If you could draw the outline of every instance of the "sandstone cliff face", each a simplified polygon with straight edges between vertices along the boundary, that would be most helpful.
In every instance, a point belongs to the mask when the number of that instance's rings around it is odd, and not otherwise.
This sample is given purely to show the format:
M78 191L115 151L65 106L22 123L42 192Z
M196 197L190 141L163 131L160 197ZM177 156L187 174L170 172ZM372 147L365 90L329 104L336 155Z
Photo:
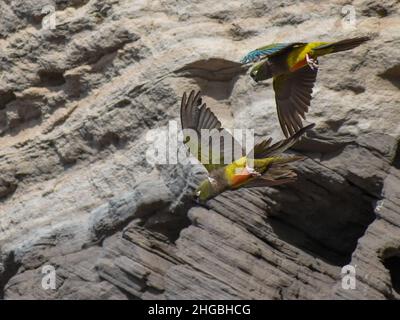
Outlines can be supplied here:
M4 0L0 5L0 297L7 299L128 299L133 298L154 299L398 299L400 295L400 85L400 1L331 1L325 4L312 1L200 1L62 0L18 1ZM236 62L248 51L269 42L332 40L369 34L373 39L357 49L323 58L308 121L317 123L316 127L295 150L309 157L296 167L300 178L296 183L281 187L226 192L201 207L190 201L190 194L204 173L201 168L191 165L163 165L148 163L145 152L154 145L147 138L149 130L167 128L169 120L178 120L180 95L185 91L201 88L205 100L227 128L255 128L257 136L282 137L276 115L271 81L255 85ZM356 289L342 289L341 267L349 264L356 269ZM42 28L42 8L49 4L56 6L56 29ZM45 264L56 268L56 289L43 290L41 284ZM355 25L349 25L342 17L354 8L356 15Z

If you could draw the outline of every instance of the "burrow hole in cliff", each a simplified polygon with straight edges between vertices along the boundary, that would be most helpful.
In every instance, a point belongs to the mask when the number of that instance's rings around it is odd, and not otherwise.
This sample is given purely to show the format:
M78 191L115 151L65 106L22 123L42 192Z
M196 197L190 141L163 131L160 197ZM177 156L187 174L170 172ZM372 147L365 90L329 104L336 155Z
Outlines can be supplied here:
M298 181L294 184L278 187L268 196L273 199L272 210L276 212L267 218L269 223L279 238L332 265L341 266L350 264L352 254L356 248L359 238L363 236L367 228L375 219L374 205L377 199L364 193L357 187L348 183L338 184L328 176L323 176L310 172L306 175L299 175Z
M183 229L187 228L190 224L190 220L185 216L168 213L167 215L163 213L162 217L158 216L152 217L151 221L142 221L141 226L150 231L154 234L155 233L162 235L167 239L169 243L175 244L176 240L180 237L180 233Z
M5 108L8 103L14 100L16 100L16 96L14 92L12 91L7 91L2 94L0 94L0 110Z
M384 73L380 74L380 77L389 81L395 86L398 88L400 88L400 64L392 67L385 71Z
M382 262L386 269L389 271L393 290L397 293L400 294L400 252L396 252L398 253L394 255L388 255L382 259Z
M56 71L52 71L42 70L37 73L40 79L40 81L39 86L44 87L55 87L63 85L66 81L64 77L62 72Z
M393 165L395 168L400 169L400 142L399 140L397 147L396 153L393 161Z
M15 259L14 252L10 252L7 256L3 262L3 266L4 270L0 275L0 300L4 299L4 289L8 281L17 273L20 266L20 264L15 261Z

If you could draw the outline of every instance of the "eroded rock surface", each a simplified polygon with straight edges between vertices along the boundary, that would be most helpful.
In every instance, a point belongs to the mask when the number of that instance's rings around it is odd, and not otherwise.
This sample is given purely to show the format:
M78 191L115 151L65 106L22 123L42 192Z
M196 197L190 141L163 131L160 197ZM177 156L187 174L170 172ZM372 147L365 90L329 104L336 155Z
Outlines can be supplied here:
M43 0L39 1L2 1L0 7L0 297L7 299L287 299L398 299L400 295L400 79L400 6L398 1L353 1L350 8L348 2L339 0L324 4L311 1L232 1L228 2L202 1ZM154 145L150 138L156 129L168 130L170 120L179 121L179 100L184 91L201 88L206 102L228 128L254 128L257 136L282 137L277 118L271 80L256 85L237 62L248 51L266 43L298 41L333 40L369 34L371 40L357 49L321 58L321 66L308 119L318 125L292 152L308 155L308 159L296 166L299 178L295 184L279 187L226 192L201 207L192 201L190 195L204 174L200 167L188 164L164 165L149 162L146 153ZM349 263L356 269L356 290L343 290L341 268ZM42 288L43 267L49 265L56 269L56 290ZM42 28L45 5L53 5L56 10L56 29ZM352 27L342 16L353 9L356 13L356 24Z

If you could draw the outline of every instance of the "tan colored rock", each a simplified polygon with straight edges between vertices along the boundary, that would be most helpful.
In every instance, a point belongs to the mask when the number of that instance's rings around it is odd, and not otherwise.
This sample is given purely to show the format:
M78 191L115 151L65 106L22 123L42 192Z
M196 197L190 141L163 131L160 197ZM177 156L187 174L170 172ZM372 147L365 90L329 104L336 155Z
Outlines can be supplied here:
M96 0L42 1L4 1L0 5L0 297L8 299L131 299L179 299L388 299L399 299L400 213L399 179L400 97L400 22L398 1L386 0L378 4L370 1L355 1L356 23L353 29L343 18L345 2L338 0L327 3L285 1L176 2L164 1ZM179 120L179 101L184 90L201 89L208 105L229 128L254 128L257 136L283 137L277 119L271 81L255 84L237 62L248 51L268 43L298 41L334 40L369 34L372 40L354 50L323 57L308 118L317 127L295 150L310 157L298 166L299 180L294 184L278 188L227 192L210 201L207 208L198 207L189 198L203 172L198 167L177 165L153 165L146 160L146 134L152 129L166 128L169 120ZM42 267L49 264L57 269L57 290L47 291L41 287ZM356 290L342 290L341 266L348 264L356 266ZM57 26L54 30L42 29L42 7L55 2Z

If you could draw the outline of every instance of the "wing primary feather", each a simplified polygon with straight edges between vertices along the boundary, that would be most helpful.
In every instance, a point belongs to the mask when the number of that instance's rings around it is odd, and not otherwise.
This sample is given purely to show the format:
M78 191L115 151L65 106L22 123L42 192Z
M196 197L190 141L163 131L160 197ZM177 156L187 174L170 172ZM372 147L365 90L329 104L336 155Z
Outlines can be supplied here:
M297 126L297 129L299 129L303 126L302 123L302 122L297 112L293 112L291 115L293 120L294 120Z
M186 100L187 96L185 91L182 97L181 104L180 114L181 122L181 124L183 129L187 127L186 110L187 105L186 104Z
M308 110L308 109L307 105L303 104L305 103L303 102L296 97L292 97L291 100L293 106L295 110L294 114L295 113L299 113L303 115L303 117Z
M295 129L293 129L292 119L289 110L286 108L284 108L285 120L286 125L289 132L290 137L291 136L295 133Z
M288 132L286 128L285 122L284 122L281 108L278 107L277 109L278 119L283 132L286 137L289 136ZM277 104L279 103L277 102L276 102Z
M193 100L195 104L197 102L196 106L200 106L202 101L201 100L201 96L200 98L201 91L198 91L194 97L195 98Z
M288 137L289 135L289 134L284 117L282 113L282 110L279 109L278 114L278 118L282 129L285 136Z
M197 128L195 129L200 130L203 128L204 128L203 123L204 123L204 119L206 115L205 109L206 111L207 109L207 107L205 103L200 107L200 116L198 121Z
M206 109L204 112L205 115L204 116L202 123L202 129L209 129L210 113L209 109Z
M187 104L190 106L193 105L194 92L196 91L192 90L189 95L188 102Z

